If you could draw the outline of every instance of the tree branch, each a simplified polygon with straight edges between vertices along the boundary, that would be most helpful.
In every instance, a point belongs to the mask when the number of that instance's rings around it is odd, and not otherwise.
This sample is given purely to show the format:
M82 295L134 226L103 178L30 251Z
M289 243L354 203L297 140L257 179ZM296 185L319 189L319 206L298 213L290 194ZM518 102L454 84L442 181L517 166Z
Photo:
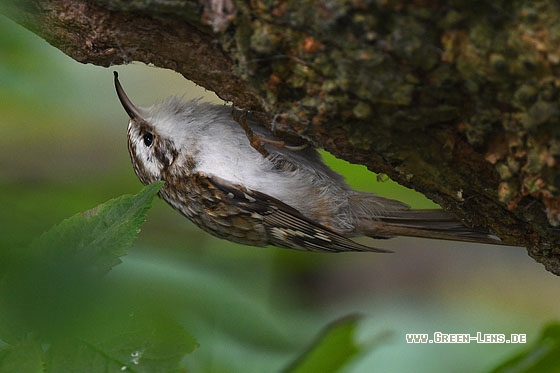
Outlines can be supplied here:
M527 247L529 254L552 272L560 275L559 234L560 216L560 183L559 98L560 34L558 30L559 9L553 2L465 1L305 1L301 3L280 1L197 1L48 0L7 0L0 4L0 11L38 34L76 60L104 66L139 61L172 69L238 106L264 112L273 130L300 136L349 161L362 164L424 194L455 214L468 224L487 226L505 241Z

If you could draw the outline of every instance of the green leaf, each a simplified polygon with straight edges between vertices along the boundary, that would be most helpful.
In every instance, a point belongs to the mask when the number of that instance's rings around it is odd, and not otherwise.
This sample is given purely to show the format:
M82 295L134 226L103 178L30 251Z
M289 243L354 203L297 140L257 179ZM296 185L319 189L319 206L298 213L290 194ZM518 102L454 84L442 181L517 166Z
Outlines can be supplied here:
M43 362L44 356L40 344L33 340L31 337L27 336L26 338L12 345L5 346L4 348L0 349L0 371L5 372L35 373L36 372L43 372Z
M356 328L360 318L357 316L349 316L334 322L326 327L321 334L309 349L293 363L286 371L294 373L301 372L334 372L338 371L355 358L364 349L356 341Z
M180 365L181 359L199 346L180 324L168 318L160 312L153 312L149 314L127 313L122 307L118 309L95 310L86 323L76 330L73 336L67 335L51 340L43 352L40 343L29 336L18 342L0 349L0 372L99 372L103 371L114 372L128 371L133 372L178 372L183 371Z
M537 373L558 372L560 365L560 323L552 323L544 328L539 339L535 343L492 370L492 372L497 373L507 372L510 373Z
M125 293L113 290L100 276L117 264L137 235L154 198L163 183L156 183L146 187L136 195L119 197L88 211L65 220L45 233L30 246L23 259L9 265L0 283L0 339L7 343L0 347L0 371L35 372L89 372L109 371L164 372L181 371L180 360L198 345L181 325L171 319L162 311L137 302Z
M90 210L67 219L46 232L30 245L33 254L42 256L51 261L57 261L70 259L84 264L102 273L120 263L119 257L125 255L126 251L132 244L140 230L141 225L145 222L147 212L151 206L151 202L163 184L163 182L158 182L147 186L137 195L126 195L109 201Z
M45 338L72 328L73 323L78 321L82 313L100 294L100 274L105 273L118 263L137 235L154 198L163 183L155 183L144 188L141 192L134 196L128 195L111 200L93 209L65 220L45 233L40 238L33 242L29 250L20 252L21 258L6 266L7 271L0 280L0 339L6 342L15 343L29 333Z
M46 352L46 372L99 372L103 371L112 372L128 371L133 372L166 372L181 371L180 362L183 357L194 350L198 346L195 340L186 332L182 326L160 313L151 314L123 313L122 309L115 312L102 312L95 315L89 322L90 328L78 338L70 338L58 341Z

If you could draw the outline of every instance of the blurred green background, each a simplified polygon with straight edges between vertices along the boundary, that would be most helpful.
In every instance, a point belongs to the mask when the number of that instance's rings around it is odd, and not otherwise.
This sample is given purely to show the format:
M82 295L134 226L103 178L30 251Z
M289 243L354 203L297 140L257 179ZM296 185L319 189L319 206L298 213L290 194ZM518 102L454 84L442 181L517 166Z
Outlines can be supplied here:
M160 200L156 200L134 248L107 276L107 281L144 306L163 309L183 324L201 346L183 360L187 369L197 372L226 371L258 372L279 370L299 355L327 323L350 314L363 314L358 336L372 346L371 351L356 359L346 370L350 372L392 371L467 372L489 370L526 345L493 344L444 344L414 345L405 343L405 333L526 333L528 344L537 339L541 326L559 317L558 279L528 257L525 249L400 238L373 243L396 252L389 255L361 253L328 255L267 248L246 247L216 239L199 230ZM122 83L132 100L141 107L170 96L199 97L219 103L219 98L174 73L137 63L107 69L78 63L33 34L0 16L0 194L3 207L0 211L0 250L15 252L60 220L122 194L135 193L142 187L133 172L127 151L126 138L127 117L114 94L112 70L118 71ZM422 196L388 181L381 182L363 167L351 165L326 155L329 164L347 177L352 186L404 201L417 208L435 207Z

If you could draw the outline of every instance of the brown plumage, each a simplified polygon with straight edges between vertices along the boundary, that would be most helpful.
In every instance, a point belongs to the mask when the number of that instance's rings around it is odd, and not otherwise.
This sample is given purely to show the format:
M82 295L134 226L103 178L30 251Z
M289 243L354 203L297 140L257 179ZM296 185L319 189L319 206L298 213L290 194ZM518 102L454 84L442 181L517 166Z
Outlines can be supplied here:
M462 241L500 244L499 239L482 230L468 228L456 220L451 214L438 210L410 210L406 204L369 193L353 190L340 176L325 165L316 149L310 146L295 148L276 145L277 139L249 120L245 122L243 129L232 117L231 110L225 106L191 101L185 102L172 98L146 109L137 108L130 101L122 89L115 73L115 84L118 96L130 118L128 129L129 150L134 169L142 183L147 184L160 180L167 182L159 192L162 198L201 228L213 235L239 243L256 246L274 245L294 249L334 252L345 251L385 251L356 243L349 238L359 236L387 238L399 235ZM255 146L254 138L248 139L247 135L270 139Z

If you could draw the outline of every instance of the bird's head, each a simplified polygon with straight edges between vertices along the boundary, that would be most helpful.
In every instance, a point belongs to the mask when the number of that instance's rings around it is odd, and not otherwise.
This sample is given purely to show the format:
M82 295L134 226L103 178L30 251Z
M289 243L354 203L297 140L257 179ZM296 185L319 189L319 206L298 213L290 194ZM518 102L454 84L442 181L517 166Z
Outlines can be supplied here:
M166 119L161 116L161 104L150 107L145 109L136 107L130 100L124 91L119 81L117 72L114 72L114 79L116 91L120 102L130 118L127 131L128 137L128 148L134 170L141 182L146 185L159 180L163 180L165 172L177 157L178 151L178 147L175 141L176 137L169 133L166 123Z

